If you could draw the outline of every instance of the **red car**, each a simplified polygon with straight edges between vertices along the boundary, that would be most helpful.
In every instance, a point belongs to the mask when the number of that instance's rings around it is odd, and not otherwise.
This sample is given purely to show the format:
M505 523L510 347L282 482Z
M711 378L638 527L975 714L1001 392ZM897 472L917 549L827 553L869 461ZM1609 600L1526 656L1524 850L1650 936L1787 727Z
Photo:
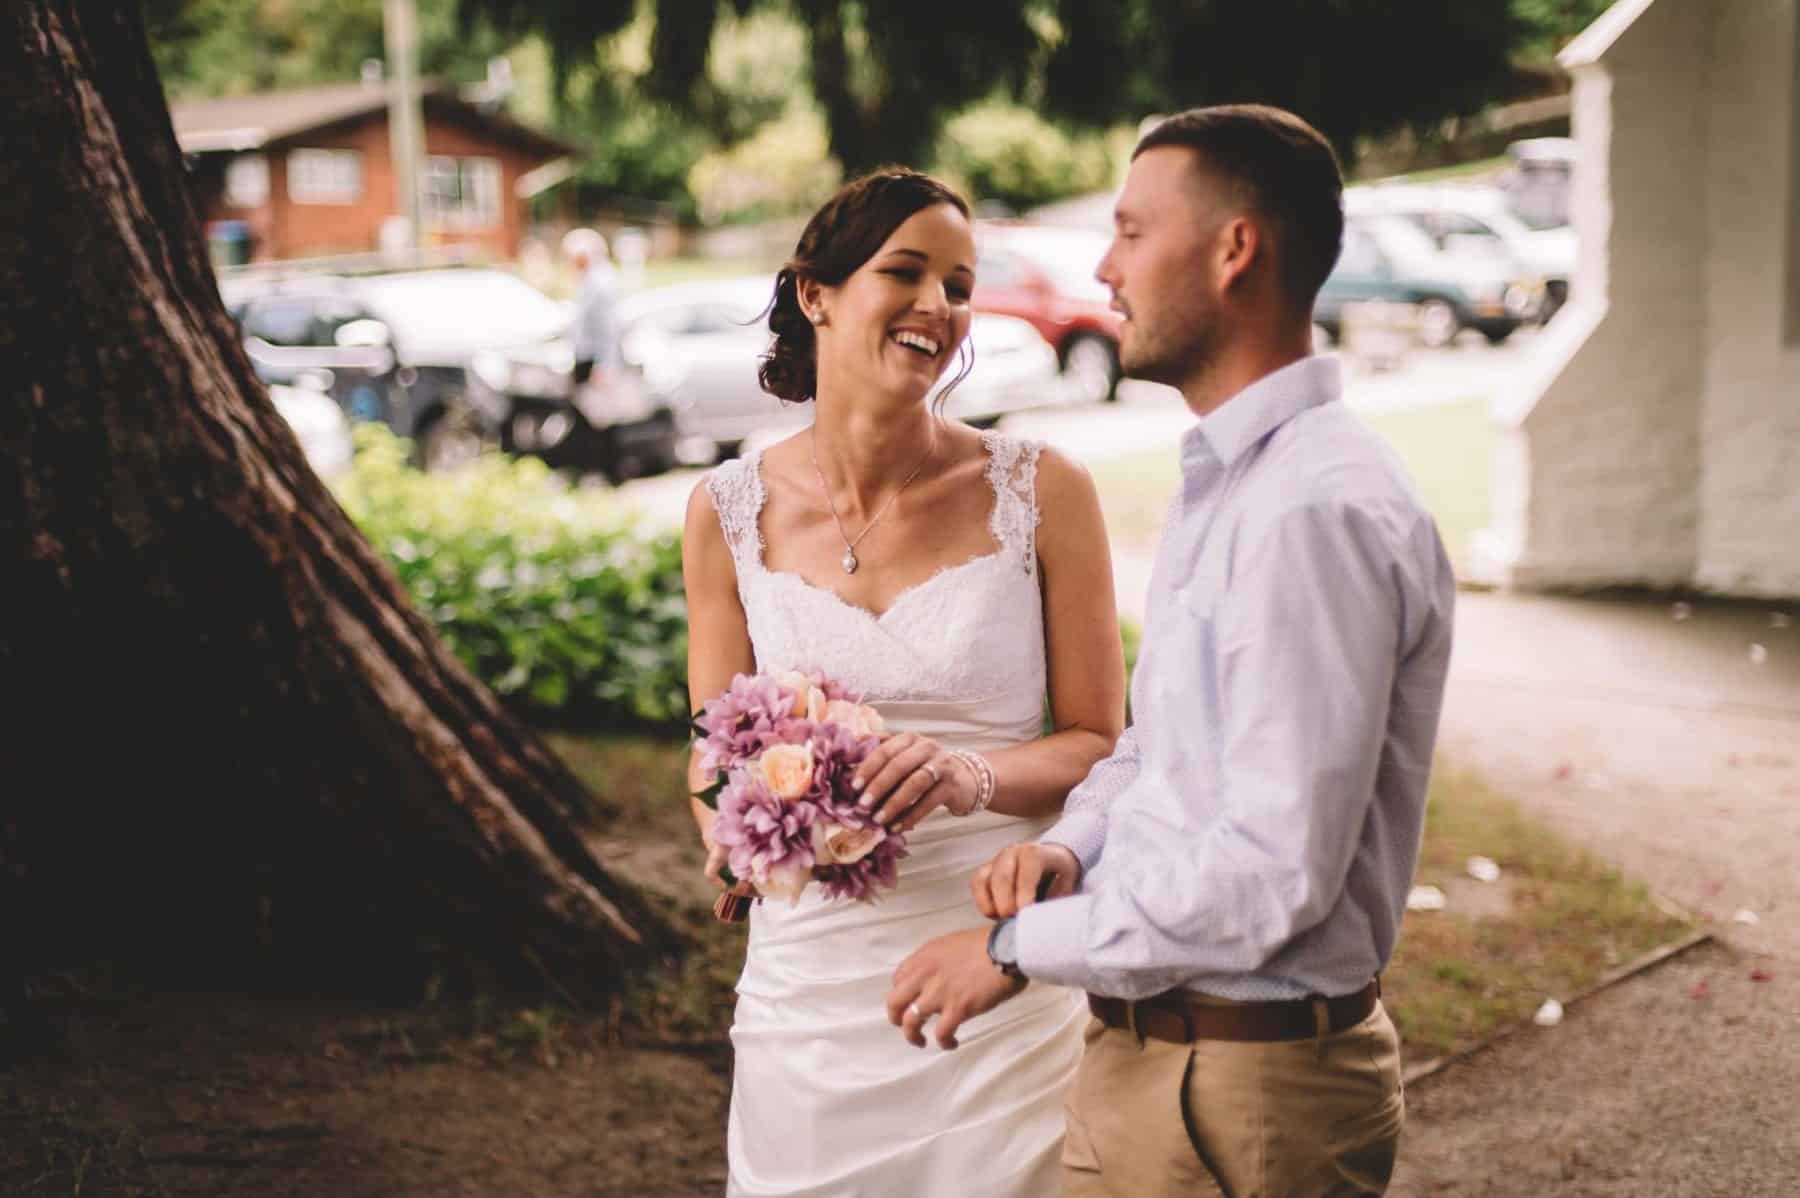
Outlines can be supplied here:
M1111 292L1093 276L1110 240L1106 235L1085 230L1039 225L992 223L977 228L978 277L972 303L974 310L1013 316L1028 320L1056 350L1063 375L1088 403L1114 399L1119 373L1117 330L1123 318L1110 308Z

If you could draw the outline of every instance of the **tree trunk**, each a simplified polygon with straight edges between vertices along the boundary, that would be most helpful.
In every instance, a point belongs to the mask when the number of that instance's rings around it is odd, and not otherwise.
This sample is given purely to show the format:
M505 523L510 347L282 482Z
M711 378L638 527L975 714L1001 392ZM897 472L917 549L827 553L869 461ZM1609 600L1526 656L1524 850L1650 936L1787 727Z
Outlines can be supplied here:
M0 362L6 399L0 418L0 671L9 712L0 732L0 925L30 912L0 954L37 967L128 956L190 976L197 963L230 980L268 963L334 989L367 987L370 969L475 968L487 977L545 977L575 995L607 991L625 968L672 944L668 928L631 889L610 878L578 833L590 801L579 782L450 655L318 479L252 373L219 298L136 4L99 0L13 0L0 18Z

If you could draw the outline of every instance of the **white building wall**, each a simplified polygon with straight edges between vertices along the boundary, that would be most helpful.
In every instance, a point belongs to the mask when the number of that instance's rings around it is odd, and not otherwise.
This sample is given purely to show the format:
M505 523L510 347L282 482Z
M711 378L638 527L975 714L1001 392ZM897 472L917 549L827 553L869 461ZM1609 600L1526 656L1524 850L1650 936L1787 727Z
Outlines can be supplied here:
M1518 586L1695 585L1737 593L1800 594L1800 346L1787 344L1785 280L1794 192L1796 0L1620 0L1564 57L1575 78L1574 123L1579 150L1574 204L1582 251L1571 302L1540 339L1541 378L1495 412L1502 429L1494 527L1479 548L1477 572Z
M1800 5L1793 0L1713 0L1712 41L1714 64L1708 109L1707 345L1700 429L1702 444L1699 557L1695 581L1704 588L1740 594L1800 595L1800 348L1788 327L1789 287L1790 239L1800 235L1800 197L1795 191L1800 149L1800 97L1795 91L1800 70Z

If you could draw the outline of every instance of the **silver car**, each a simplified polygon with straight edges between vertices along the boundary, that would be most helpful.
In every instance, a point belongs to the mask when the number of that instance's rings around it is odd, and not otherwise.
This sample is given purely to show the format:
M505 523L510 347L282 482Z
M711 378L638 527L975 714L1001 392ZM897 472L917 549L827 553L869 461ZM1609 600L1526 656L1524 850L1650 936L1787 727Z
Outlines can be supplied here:
M756 369L770 342L765 313L774 291L770 276L679 283L636 293L620 302L621 352L673 406L681 434L680 455L689 462L704 463L737 453L747 440L761 440L807 425L812 417L806 405L784 403L760 389ZM1029 323L1014 318L979 314L972 320L969 346L975 361L969 374L945 399L945 414L975 425L991 424L1010 411L1076 401L1081 398L1061 380L1054 351Z

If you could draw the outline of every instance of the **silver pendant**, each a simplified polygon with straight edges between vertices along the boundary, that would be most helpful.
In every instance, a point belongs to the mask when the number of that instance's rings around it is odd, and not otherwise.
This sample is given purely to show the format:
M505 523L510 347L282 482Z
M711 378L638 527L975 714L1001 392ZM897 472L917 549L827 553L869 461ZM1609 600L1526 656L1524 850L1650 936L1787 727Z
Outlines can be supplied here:
M841 565L844 571L848 575L854 574L858 568L859 562L852 548L847 548L841 560Z

